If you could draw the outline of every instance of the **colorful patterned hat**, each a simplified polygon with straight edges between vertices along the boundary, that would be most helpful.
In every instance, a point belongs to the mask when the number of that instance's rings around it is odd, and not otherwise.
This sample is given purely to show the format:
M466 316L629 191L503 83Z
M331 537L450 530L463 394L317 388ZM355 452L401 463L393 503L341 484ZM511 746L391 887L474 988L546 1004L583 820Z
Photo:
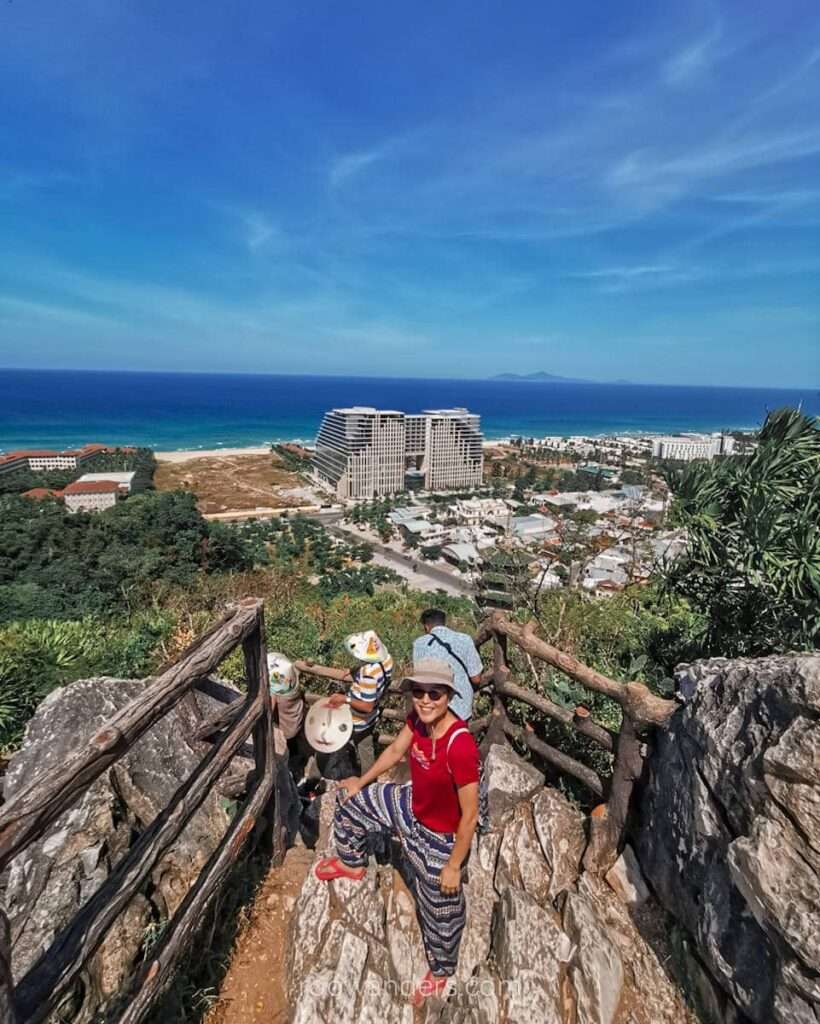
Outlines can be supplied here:
M267 654L267 663L269 678L269 694L280 696L289 695L297 691L297 679L296 672L292 663L285 655L278 652L272 652Z
M389 657L389 653L375 631L368 630L362 632L349 635L344 642L347 649L357 660L363 662L376 663L384 661Z

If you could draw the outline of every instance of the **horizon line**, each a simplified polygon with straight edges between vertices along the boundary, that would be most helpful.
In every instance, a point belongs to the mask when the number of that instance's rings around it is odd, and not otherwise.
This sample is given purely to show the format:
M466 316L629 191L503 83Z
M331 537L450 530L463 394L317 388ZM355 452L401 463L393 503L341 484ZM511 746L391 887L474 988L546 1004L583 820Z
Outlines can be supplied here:
M635 387L657 387L675 389L700 388L714 390L784 391L802 393L820 390L820 385L814 384L801 387L786 385L711 384L695 383L672 384L664 382L618 381L577 378L566 378L556 374L554 380L530 380L527 374L519 374L517 379L498 380L504 374L498 374L486 377L418 377L390 374L359 374L355 375L241 370L190 370L56 367L0 367L0 372L102 374L139 374L177 376L199 376L218 377L223 376L306 378L310 379L435 381L474 383L521 384L539 387L553 385L562 387L584 385L624 388ZM546 371L531 371L536 374Z

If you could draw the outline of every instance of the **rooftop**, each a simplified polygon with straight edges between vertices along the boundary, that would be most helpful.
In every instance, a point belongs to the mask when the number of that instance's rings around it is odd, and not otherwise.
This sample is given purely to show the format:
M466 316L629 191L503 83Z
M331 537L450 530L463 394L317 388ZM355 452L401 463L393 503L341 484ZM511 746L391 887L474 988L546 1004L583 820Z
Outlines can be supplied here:
M119 491L120 485L118 481L109 479L86 481L78 480L66 486L62 492L63 495L96 494L110 493Z
M135 471L121 472L115 472L92 473L83 474L79 478L77 482L115 481L122 484L130 484L135 476Z

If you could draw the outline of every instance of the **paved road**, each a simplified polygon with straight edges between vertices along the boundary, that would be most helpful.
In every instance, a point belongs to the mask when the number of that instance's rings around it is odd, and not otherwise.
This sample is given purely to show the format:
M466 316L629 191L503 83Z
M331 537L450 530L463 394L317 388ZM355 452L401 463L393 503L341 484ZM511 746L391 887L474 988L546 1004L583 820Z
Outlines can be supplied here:
M393 568L418 590L441 588L454 596L473 596L474 589L469 582L439 567L429 564L419 558L397 552L391 548L358 535L356 531L348 530L336 525L343 516L339 513L327 513L311 516L319 521L333 534L347 541L356 540L369 544L380 557L379 561ZM415 564L417 569L413 570Z

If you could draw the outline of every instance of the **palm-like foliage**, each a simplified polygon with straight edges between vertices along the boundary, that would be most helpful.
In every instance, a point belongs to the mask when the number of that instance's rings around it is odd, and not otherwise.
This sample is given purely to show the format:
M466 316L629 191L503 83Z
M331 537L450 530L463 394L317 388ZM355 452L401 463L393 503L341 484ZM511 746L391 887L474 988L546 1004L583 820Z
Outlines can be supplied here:
M695 462L668 479L675 496L674 514L688 532L689 542L685 555L670 569L667 582L673 591L685 596L708 616L707 653L732 655L815 648L820 630L820 432L817 421L786 407L770 414L760 432L758 447L751 456L709 463Z

